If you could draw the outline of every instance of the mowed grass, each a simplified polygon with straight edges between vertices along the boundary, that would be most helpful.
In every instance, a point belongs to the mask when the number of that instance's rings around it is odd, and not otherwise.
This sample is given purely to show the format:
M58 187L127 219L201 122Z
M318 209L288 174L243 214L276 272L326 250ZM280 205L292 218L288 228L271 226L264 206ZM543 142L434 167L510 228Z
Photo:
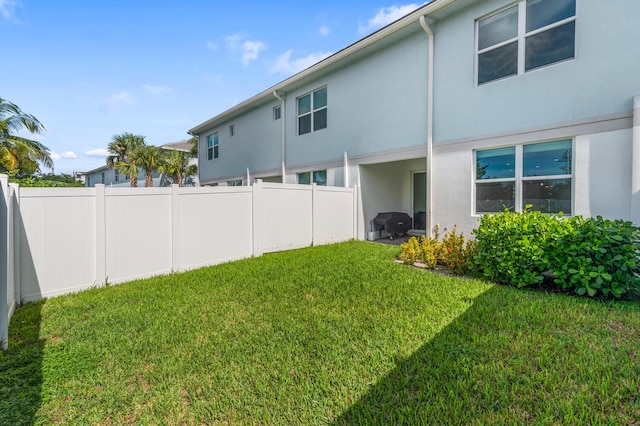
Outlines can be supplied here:
M398 248L363 242L346 243L284 252L207 268L102 288L19 307L11 322L9 351L0 354L0 424L582 424L640 424L640 304L627 302L609 303L514 289L471 279L448 277L394 263Z

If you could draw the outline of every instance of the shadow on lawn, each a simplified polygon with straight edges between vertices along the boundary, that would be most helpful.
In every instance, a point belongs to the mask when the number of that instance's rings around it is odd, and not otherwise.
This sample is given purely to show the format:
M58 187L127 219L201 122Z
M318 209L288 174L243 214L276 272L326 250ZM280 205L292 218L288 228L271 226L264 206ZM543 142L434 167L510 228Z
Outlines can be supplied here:
M0 425L32 425L41 403L41 391L43 379L42 366L45 341L39 337L41 318L41 312L44 301L24 305L17 309L11 320L9 335L9 346L6 352L0 352Z
M500 398L490 394L497 389L486 388L491 382L491 377L477 373L481 365L505 354L493 353L495 348L491 340L496 338L495 315L511 315L517 307L507 305L498 288L493 287L473 300L473 304L437 335L406 359L399 360L395 369L373 385L369 392L342 414L333 424L339 425L348 424L464 424L471 419L482 422L483 413L500 410ZM486 341L480 345L474 344L471 337L480 333ZM523 419L513 419L517 422Z

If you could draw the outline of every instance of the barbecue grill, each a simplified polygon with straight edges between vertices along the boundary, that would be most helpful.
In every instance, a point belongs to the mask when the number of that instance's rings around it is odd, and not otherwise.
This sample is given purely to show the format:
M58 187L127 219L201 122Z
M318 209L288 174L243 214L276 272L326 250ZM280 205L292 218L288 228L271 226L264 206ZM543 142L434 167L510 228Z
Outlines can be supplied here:
M388 234L390 239L401 234L406 235L409 230L412 229L412 219L408 214L401 212L387 212L385 213L379 213L373 220L373 226L376 231L383 230Z

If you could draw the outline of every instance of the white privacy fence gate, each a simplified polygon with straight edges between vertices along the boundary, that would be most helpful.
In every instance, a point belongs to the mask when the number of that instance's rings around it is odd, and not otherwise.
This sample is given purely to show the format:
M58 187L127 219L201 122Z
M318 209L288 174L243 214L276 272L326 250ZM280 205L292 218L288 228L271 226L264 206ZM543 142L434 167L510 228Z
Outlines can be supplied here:
M98 185L94 188L23 188L7 183L7 177L0 174L0 339L6 348L8 322L16 304L77 291L106 283L116 283L165 273L176 272L277 251L336 242L357 238L357 189L257 182L250 187L154 188L112 188Z

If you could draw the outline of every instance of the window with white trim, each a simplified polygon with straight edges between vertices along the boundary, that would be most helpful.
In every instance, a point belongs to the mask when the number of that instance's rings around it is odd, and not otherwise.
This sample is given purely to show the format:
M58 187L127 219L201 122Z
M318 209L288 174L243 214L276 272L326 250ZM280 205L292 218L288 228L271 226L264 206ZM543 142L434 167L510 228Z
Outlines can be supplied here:
M207 137L207 159L210 160L218 158L219 154L218 138L218 134L217 132L213 134L208 136Z
M297 178L298 184L311 184L312 182L320 186L327 186L327 170L321 170L319 171L308 172L298 173Z
M575 57L576 0L524 0L476 22L476 54L477 80L478 85L506 77L520 74L544 66L570 59Z
M301 135L327 128L327 88L324 87L307 94L297 99L298 134Z
M243 186L243 180L241 179L237 179L235 180L227 181L227 186Z
M476 164L475 197L475 210L477 214L502 212L505 208L514 211L522 211L527 205L531 205L531 209L547 213L557 213L572 214L572 186L573 176L572 163L573 143L571 139L475 151Z
M281 118L281 106L277 106L273 108L273 119L274 121L282 119Z

